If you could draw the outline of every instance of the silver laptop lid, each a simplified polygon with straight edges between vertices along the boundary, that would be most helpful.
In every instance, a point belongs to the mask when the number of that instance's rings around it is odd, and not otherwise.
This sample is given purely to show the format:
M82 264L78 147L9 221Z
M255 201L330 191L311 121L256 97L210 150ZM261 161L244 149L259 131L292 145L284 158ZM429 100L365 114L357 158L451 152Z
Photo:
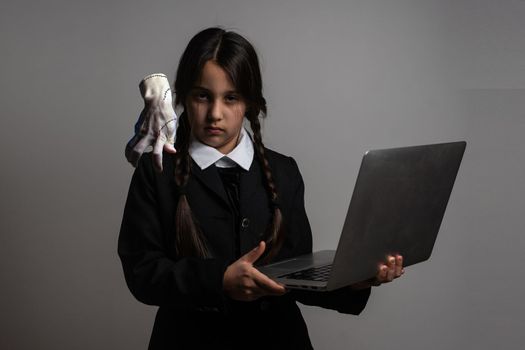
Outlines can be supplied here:
M404 267L429 259L431 254L466 146L466 141L368 151L364 155L339 242L329 282L327 287L331 290L372 277L376 274L378 262L384 261L387 254L398 253L404 256Z

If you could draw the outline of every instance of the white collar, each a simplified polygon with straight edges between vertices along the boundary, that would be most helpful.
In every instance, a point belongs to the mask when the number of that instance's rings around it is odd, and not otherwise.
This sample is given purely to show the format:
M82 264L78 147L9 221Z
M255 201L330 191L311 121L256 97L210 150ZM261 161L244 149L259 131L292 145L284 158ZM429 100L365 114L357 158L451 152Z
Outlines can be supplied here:
M225 155L216 149L210 146L204 144L192 137L192 138L189 148L189 154L201 169L203 170L214 164L218 167L224 168L229 167L233 167L237 164L242 168L247 171L249 170L253 160L254 152L253 142L244 127L241 130L239 143L237 145L231 152Z

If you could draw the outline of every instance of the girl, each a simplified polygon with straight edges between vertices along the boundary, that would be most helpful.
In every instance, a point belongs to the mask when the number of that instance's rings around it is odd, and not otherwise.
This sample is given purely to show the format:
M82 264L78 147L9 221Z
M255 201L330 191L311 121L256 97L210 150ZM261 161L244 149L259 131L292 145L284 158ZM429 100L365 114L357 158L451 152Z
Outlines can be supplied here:
M177 153L165 153L162 162L163 172L155 172L150 154L141 157L131 182L120 232L118 249L128 287L134 296L143 303L159 306L149 345L149 349L196 349L207 348L230 349L262 348L312 349L305 323L296 302L333 309L344 313L359 314L367 302L371 285L390 281L402 274L402 257L388 257L387 265L381 265L375 279L332 292L320 293L287 290L257 270L254 263L275 261L309 253L312 249L312 236L304 205L304 184L295 160L265 148L261 138L259 117L265 117L266 107L257 55L251 44L240 35L217 28L208 28L192 38L180 60L175 82L176 104L183 106L184 112L180 116L175 146ZM250 124L251 134L242 126L245 120Z

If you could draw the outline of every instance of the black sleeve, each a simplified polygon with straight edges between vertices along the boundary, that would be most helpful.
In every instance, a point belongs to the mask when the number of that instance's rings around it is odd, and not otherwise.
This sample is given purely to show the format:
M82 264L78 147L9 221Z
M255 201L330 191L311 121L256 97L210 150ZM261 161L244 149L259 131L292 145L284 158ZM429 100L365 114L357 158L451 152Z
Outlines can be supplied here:
M127 285L133 295L141 302L151 305L191 308L215 308L222 309L224 305L224 294L222 290L223 275L227 266L227 262L217 259L184 258L176 259L170 258L167 253L164 234L161 223L159 206L156 193L161 187L156 187L156 177L153 169L151 157L147 155L143 155L132 178L124 211L118 242L118 253L121 260Z
M363 310L366 305L371 292L371 288L359 290L355 290L350 287L345 287L334 291L326 292L315 292L299 290L294 290L290 291L291 296L297 301L305 305L316 306L336 310L342 313L358 314ZM294 171L292 172L294 180L297 184L293 196L293 203L289 221L287 228L290 232L291 237L297 237L302 241L299 245L302 251L298 254L304 254L312 252L312 235L304 204L304 182L294 158L290 158Z
M341 313L358 315L362 312L366 305L371 292L371 288L367 288L362 290L354 290L349 287L345 287L329 292L315 292L299 290L294 290L290 291L293 298L303 304L313 306L319 306L324 308L336 310Z

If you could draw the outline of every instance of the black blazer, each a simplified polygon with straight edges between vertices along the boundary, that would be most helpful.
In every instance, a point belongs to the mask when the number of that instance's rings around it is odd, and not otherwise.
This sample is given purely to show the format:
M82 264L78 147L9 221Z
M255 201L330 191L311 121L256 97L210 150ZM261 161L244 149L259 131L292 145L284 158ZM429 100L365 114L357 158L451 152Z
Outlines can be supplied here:
M207 241L213 257L209 259L177 257L174 248L174 215L179 192L174 181L174 156L164 152L164 171L160 175L154 171L150 154L143 155L132 178L119 235L118 252L122 262L126 282L132 294L144 304L159 306L149 345L150 349L240 348L305 349L311 348L306 326L296 302L333 309L345 313L360 314L368 299L371 289L357 291L347 288L325 293L294 291L278 297L264 297L252 302L240 302L229 299L222 291L223 275L228 265L235 261L235 228L239 224L241 255L255 247L262 238L272 216L272 212L260 163L255 157L249 171L242 171L240 178L240 222L234 222L233 211L217 170L213 165L202 171L193 161L187 189L187 196L195 218ZM312 252L312 236L304 205L304 182L294 159L266 149L267 156L280 197L280 204L287 233L284 243L275 261Z

